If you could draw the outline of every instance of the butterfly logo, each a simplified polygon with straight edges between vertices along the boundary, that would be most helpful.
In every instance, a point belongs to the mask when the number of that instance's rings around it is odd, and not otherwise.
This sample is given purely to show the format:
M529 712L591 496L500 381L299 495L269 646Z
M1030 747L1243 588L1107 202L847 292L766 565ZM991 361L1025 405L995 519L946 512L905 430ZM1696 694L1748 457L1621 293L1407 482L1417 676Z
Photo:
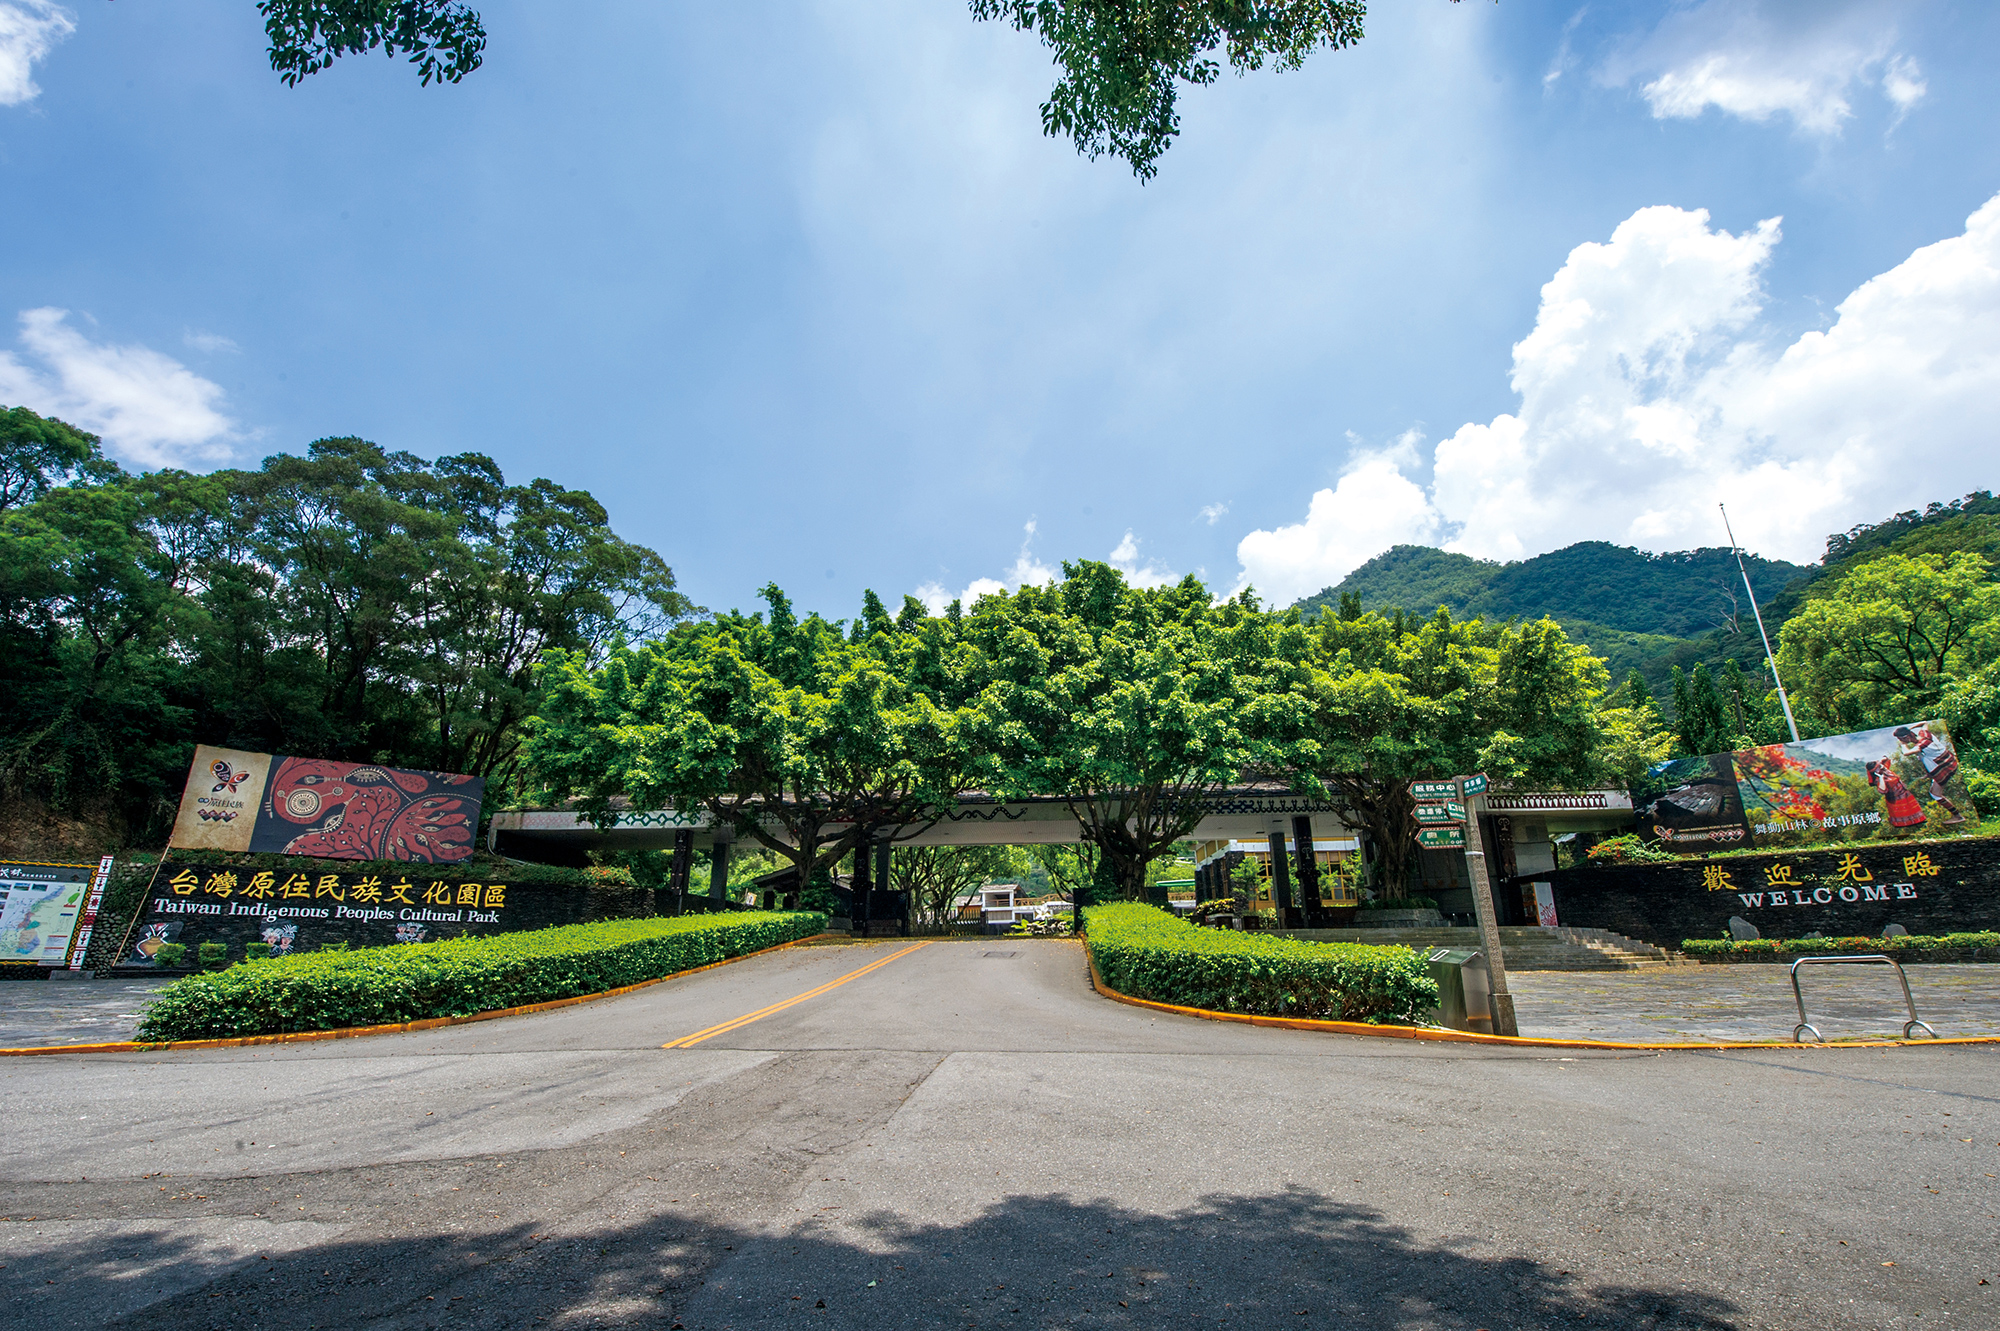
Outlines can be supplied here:
M227 761L217 760L212 765L211 772L217 780L210 793L219 793L225 790L236 794L238 786L248 777L248 772L236 772Z

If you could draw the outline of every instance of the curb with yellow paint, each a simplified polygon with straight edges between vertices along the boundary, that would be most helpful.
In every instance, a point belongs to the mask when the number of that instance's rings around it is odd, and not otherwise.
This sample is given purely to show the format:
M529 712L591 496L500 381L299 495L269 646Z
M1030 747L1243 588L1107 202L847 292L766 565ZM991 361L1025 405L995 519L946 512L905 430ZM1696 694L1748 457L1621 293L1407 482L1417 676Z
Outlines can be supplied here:
M797 946L809 939L800 939L606 991L484 1012L371 1026L212 1039L154 1042L121 1042L0 1048L0 1056L32 1056L77 1053L166 1052L320 1041L422 1031L548 1011L621 995L725 965Z
M1808 1048L1875 1048L1916 1046L2000 1044L2000 1036L1955 1037L1924 1040L1865 1040L1806 1044L1783 1041L1707 1042L1623 1042L1494 1035L1441 1028L1403 1026L1232 1013L1175 1005L1129 996L1113 989L1104 982L1085 943L1084 948L1093 989L1104 997L1138 1007L1210 1020L1329 1033L1432 1042L1464 1043L1518 1047L1630 1051L1714 1050L1762 1050Z

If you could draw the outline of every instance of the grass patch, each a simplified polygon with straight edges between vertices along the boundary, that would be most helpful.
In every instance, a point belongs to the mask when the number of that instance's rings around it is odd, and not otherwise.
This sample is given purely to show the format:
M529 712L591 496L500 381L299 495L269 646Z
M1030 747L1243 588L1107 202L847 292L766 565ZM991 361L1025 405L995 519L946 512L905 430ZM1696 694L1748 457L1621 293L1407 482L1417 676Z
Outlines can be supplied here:
M826 917L815 913L740 912L728 914L606 921L533 931L250 961L218 972L189 976L162 988L149 1005L137 1033L141 1040L208 1039L345 1028L459 1016L594 993L665 976L819 933Z
M1422 955L1406 947L1313 942L1192 926L1155 907L1136 903L1116 903L1086 909L1085 923L1091 956L1105 982L1122 994L1177 1005L1229 1012L1377 1023L1428 1022L1438 1005L1437 986Z

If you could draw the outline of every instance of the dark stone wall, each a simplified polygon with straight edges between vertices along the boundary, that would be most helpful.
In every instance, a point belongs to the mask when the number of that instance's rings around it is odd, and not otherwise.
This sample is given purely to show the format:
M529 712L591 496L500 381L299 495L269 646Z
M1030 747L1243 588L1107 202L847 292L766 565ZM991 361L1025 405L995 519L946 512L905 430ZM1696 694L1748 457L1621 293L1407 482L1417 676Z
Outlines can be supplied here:
M160 941L186 944L191 964L202 941L228 944L232 960L242 960L245 943L271 942L276 955L304 953L342 942L353 948L435 940L463 935L513 932L581 922L627 911L607 911L602 895L585 886L447 877L428 864L407 875L372 872L326 872L320 867L293 873L168 862L160 867L115 969L151 968L151 953ZM697 910L713 903L689 899Z
M1544 881L1553 885L1559 919L1564 926L1606 929L1667 948L1685 939L1722 937L1732 914L1750 920L1766 938L1877 936L1891 922L1926 936L2000 927L2000 844L1988 839L1899 844L1848 851L1794 851L1689 861L1668 865L1586 866L1521 876L1515 884Z

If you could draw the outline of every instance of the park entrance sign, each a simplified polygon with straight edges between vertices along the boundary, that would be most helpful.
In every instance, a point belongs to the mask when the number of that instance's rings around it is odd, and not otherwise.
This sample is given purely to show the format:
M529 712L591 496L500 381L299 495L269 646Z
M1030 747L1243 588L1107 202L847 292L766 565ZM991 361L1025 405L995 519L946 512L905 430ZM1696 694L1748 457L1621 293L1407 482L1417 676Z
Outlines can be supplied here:
M198 746L168 845L175 849L274 853L338 859L447 863L460 861L473 854L485 784L482 778L343 761L255 753Z

